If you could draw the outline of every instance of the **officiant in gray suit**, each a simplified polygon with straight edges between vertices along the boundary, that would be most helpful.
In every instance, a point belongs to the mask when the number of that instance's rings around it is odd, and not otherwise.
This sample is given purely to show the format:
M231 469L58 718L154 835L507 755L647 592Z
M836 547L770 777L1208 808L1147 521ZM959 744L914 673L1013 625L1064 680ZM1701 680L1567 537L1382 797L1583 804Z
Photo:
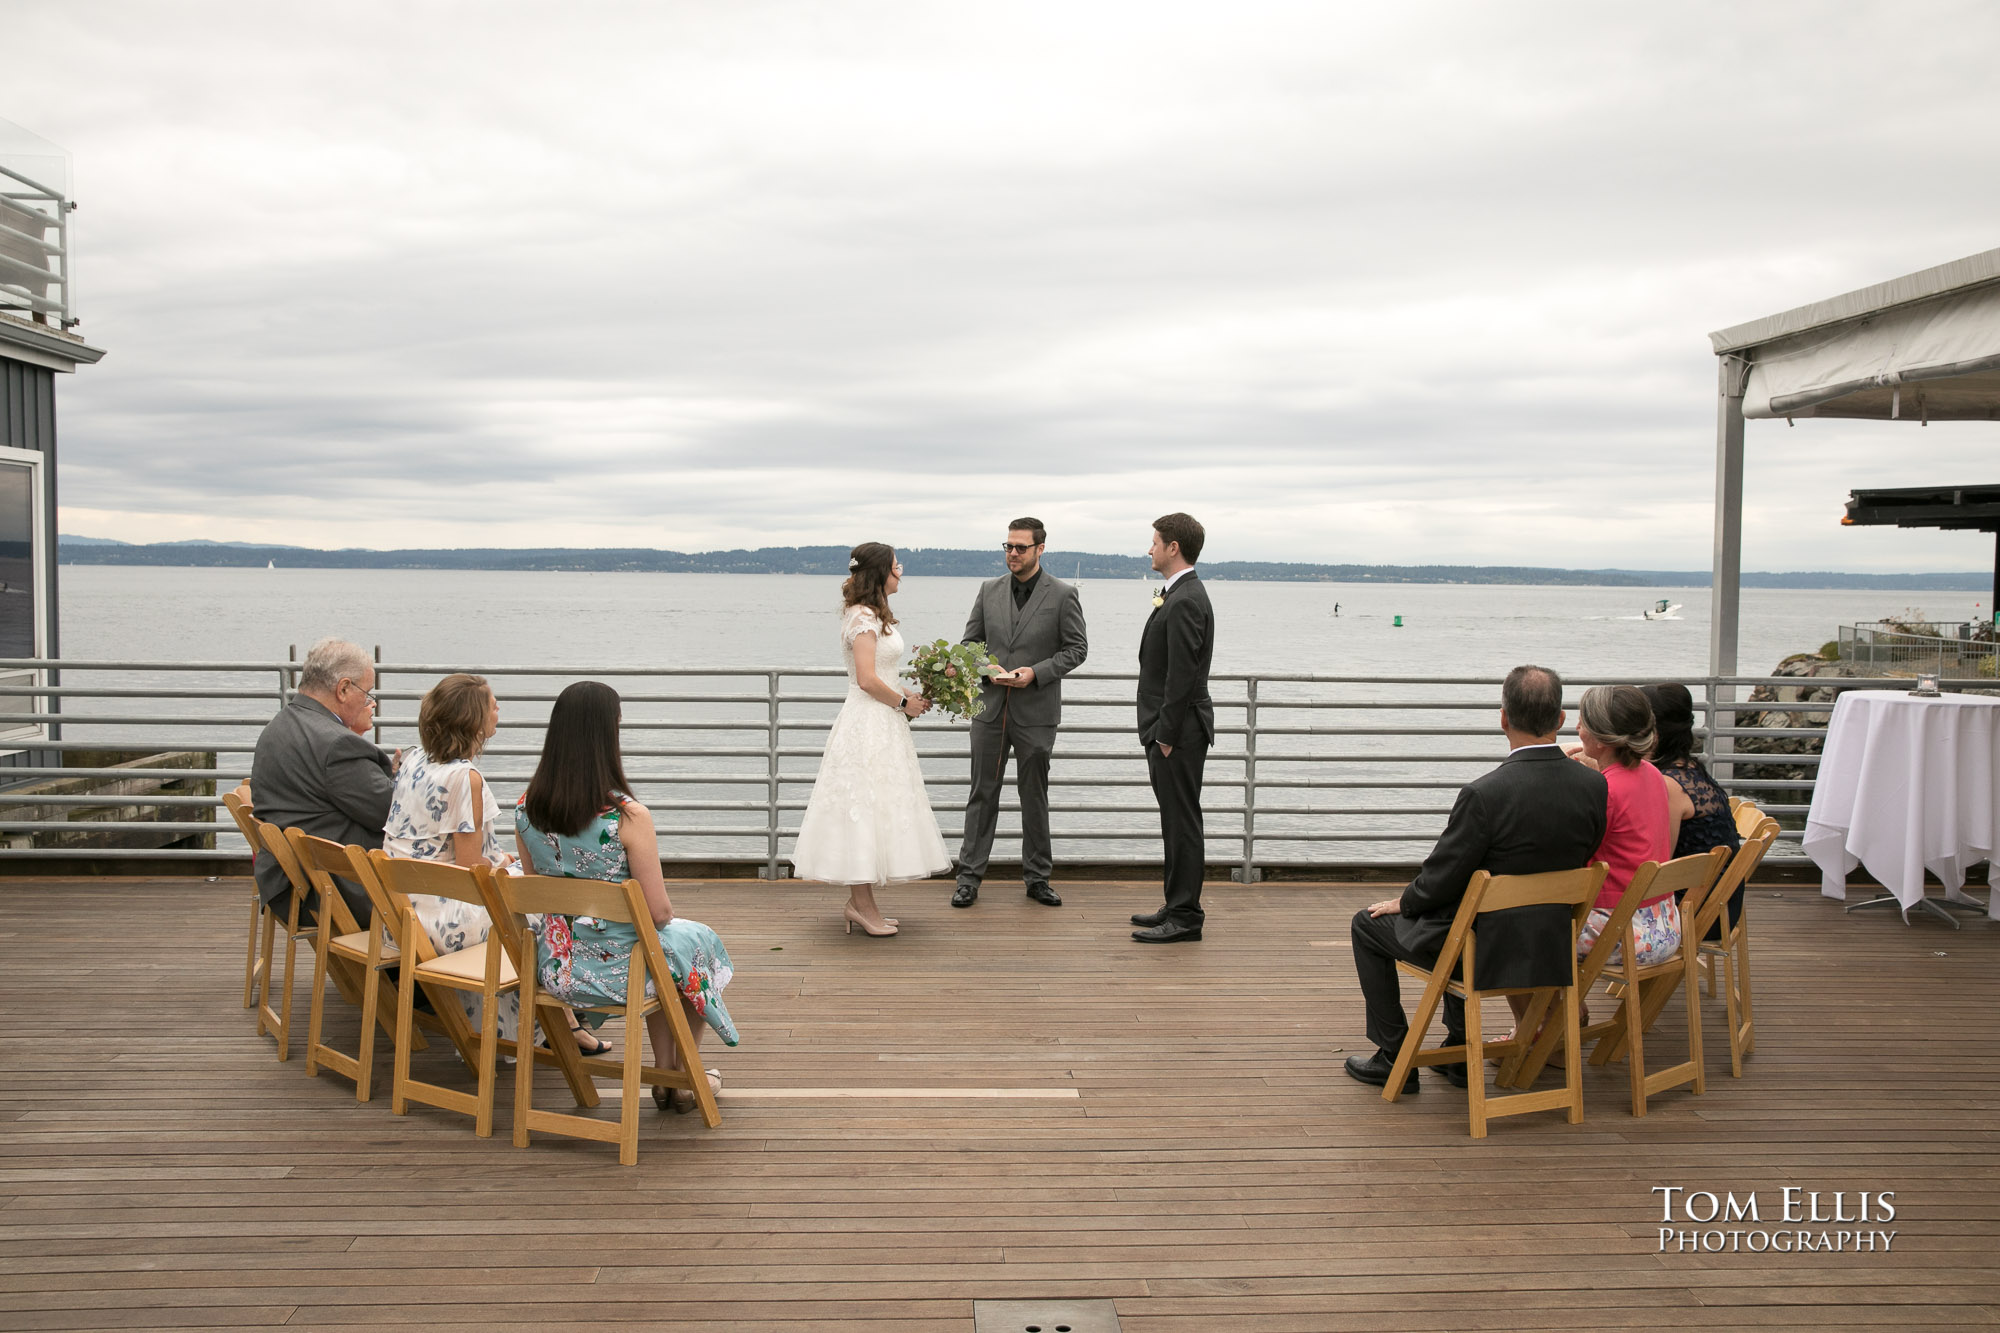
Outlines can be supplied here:
M1041 567L1047 532L1038 518L1020 518L1011 522L1004 549L1008 573L982 585L968 620L963 642L984 642L1005 673L990 678L984 688L984 707L971 723L971 781L953 907L972 907L986 873L997 821L1004 769L1010 753L1014 757L1022 823L1022 865L1027 897L1048 906L1061 906L1061 898L1048 882L1053 867L1048 808L1048 773L1061 711L1061 681L1086 660L1086 626L1077 589Z

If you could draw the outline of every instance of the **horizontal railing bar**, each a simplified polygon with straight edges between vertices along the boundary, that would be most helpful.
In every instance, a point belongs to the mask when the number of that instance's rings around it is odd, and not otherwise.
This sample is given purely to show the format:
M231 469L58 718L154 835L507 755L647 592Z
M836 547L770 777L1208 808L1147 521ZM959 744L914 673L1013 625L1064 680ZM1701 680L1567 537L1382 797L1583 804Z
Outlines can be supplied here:
M18 243L38 249L47 256L60 258L64 253L61 246L4 224L0 224L0 237L10 238Z
M226 769L214 768L164 769L85 768L73 767L21 766L0 769L0 779L47 777L67 778L76 777L107 777L139 779L201 779L224 778L246 779L250 776L248 767ZM56 743L37 741L32 746L38 750L53 747Z
M0 298L7 298L1 304L23 308L42 313L60 313L64 310L61 303L31 294L26 290L25 285L15 284L0 281ZM44 285L61 285L59 281Z
M77 820L73 821L0 821L0 834L47 832L96 833L107 832L147 832L193 834L223 832L238 833L235 824L218 822L118 821Z
M223 802L219 796L191 795L105 795L95 794L49 795L22 794L0 791L0 806L137 806L173 807L178 806L220 808Z
M52 286L63 286L64 277L60 270L52 270L0 252L0 265L26 276L39 285ZM10 283L9 286L17 286L21 284Z
M378 674L444 675L460 673L579 677L602 675L708 678L770 677L839 679L846 673L836 667L737 666L733 667L432 665L385 662L377 664ZM301 663L291 660L170 661L142 659L0 658L0 670L19 669L202 672L298 672ZM1894 688L1888 681L1906 678L1757 676L1668 676L1570 677L1565 683L1580 687L1598 684L1679 683L1693 689L1717 685L1764 685L1793 688ZM1498 687L1501 677L1486 675L1419 676L1212 672L1211 682L1239 682L1365 685L1469 685ZM1092 671L1067 676L1065 683L1134 682L1138 673ZM1993 689L1994 679L1950 678L1942 683ZM1497 707L1497 696L1487 703Z

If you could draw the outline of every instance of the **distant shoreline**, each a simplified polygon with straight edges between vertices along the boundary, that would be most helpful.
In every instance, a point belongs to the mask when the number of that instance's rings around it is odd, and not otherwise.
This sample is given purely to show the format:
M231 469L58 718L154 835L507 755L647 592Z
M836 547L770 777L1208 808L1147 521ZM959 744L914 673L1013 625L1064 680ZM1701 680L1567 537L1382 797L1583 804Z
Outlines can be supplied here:
M845 573L846 547L782 547L698 553L632 548L321 550L297 547L210 543L133 544L61 537L58 562L67 566L110 566L342 568L540 572L664 572L838 575ZM1210 580L1398 584L1585 586L1707 588L1709 571L1586 570L1512 566L1314 564L1290 562L1210 561L1200 567ZM1985 591L1993 585L1989 574L1960 572L1882 574L1812 571L1743 573L1743 587L1764 588ZM993 577L1000 566L997 551L910 547L899 554L911 575L937 577ZM1060 576L1105 579L1144 579L1152 574L1143 557L1053 551L1044 564Z

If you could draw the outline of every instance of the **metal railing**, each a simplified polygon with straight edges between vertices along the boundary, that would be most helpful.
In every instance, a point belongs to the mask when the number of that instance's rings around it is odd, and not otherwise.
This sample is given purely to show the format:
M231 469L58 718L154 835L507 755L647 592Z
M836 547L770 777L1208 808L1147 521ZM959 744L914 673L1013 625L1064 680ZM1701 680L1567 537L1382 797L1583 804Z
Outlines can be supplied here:
M1936 633L1922 633L1898 622L1875 622L1841 626L1838 638L1841 660L1869 669L1905 675L1928 673L1981 679L1990 682L1996 679L1996 645L1992 626L1976 622L1947 622L1923 626Z
M79 322L72 310L73 301L68 216L75 206L61 192L0 164L0 309L25 310L40 323L54 315L64 330Z
M1420 861L1443 826L1455 790L1503 757L1497 726L1499 679L1479 676L1382 678L1263 673L1212 677L1219 732L1204 782L1210 860L1253 882L1265 868L1404 866ZM220 794L247 777L257 733L295 690L297 662L202 662L0 660L0 671L33 673L0 687L0 706L31 703L48 738L19 742L0 794L0 858L207 859L248 855L225 817L216 822ZM776 668L509 667L380 663L376 739L387 748L414 744L416 704L435 679L465 669L489 678L501 705L501 729L479 762L506 807L531 776L550 704L563 685L584 677L612 682L624 700L624 758L638 798L653 808L667 861L755 866L763 876L781 877L846 680L838 671ZM1158 862L1158 816L1133 728L1133 675L1084 673L1065 681L1065 712L1050 779L1057 862L1109 866ZM1794 702L1801 690L1881 687L1865 680L1746 677L1679 678L1696 698L1703 751L1725 788L1752 791L1795 840L1809 802L1817 754L1745 754L1741 742L1823 736L1823 726L1742 727L1735 714L1771 710L1825 717L1831 702ZM913 729L935 810L950 845L960 837L969 752L965 724L923 718ZM202 839L208 847L49 847L33 842L82 828L97 836ZM1009 795L994 856L1005 860L1018 845L1018 812ZM202 784L198 792L131 792L148 781ZM1805 777L1774 777L1745 772L1754 765L1797 768ZM1781 702L1747 703L1745 693L1767 685ZM84 791L91 780L123 784L123 791Z

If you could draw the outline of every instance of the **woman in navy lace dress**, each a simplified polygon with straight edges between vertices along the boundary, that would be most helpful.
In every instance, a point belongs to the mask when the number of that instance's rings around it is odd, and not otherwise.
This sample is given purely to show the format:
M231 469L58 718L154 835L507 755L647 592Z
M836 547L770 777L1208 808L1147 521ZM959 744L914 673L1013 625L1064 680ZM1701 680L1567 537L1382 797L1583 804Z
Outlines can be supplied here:
M1694 753L1694 709L1690 693L1683 685L1667 683L1643 687L1653 707L1658 736L1653 762L1685 795L1687 806L1674 802L1680 821L1673 854L1676 858L1705 853L1721 845L1735 852L1742 843L1726 795ZM1727 917L1732 926L1739 916L1744 886L1739 885L1728 902ZM1719 936L1719 925L1711 928L1711 938Z

